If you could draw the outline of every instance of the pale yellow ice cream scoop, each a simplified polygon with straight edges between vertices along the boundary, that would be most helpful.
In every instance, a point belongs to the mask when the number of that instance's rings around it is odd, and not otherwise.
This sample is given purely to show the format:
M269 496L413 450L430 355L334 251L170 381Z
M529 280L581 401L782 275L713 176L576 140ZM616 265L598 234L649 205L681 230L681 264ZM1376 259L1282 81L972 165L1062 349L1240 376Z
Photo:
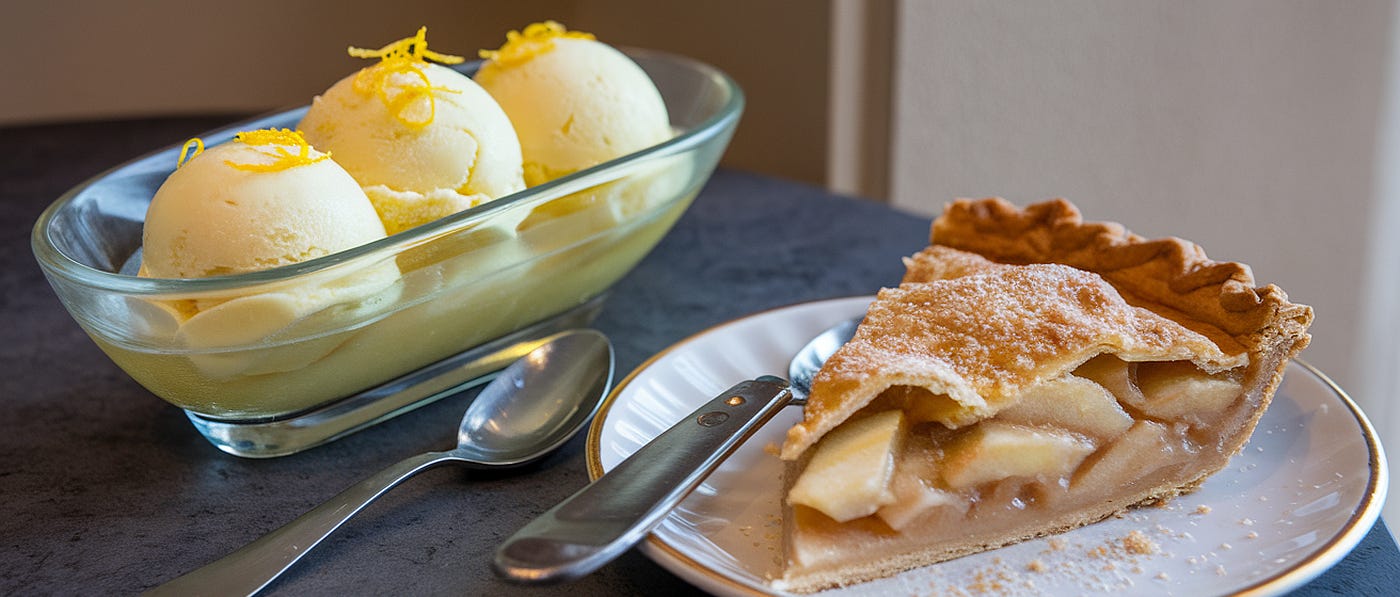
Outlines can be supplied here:
M326 154L311 147L299 133L283 129L238 133L235 140L185 158L156 193L148 209L143 236L140 276L164 278L198 278L254 272L322 257L384 238L386 232L369 200L354 179ZM211 291L185 298L148 301L147 325L172 333L177 345L192 350L189 359L203 374L216 378L294 370L322 358L345 340L342 334L276 346L333 327L329 320L355 321L386 310L397 299L399 271L393 261L338 266L314 274L257 285L240 285L226 292Z
M526 184L533 186L663 142L673 137L668 115L660 93L646 73L626 55L584 33L569 31L553 21L529 25L523 32L509 32L507 43L496 51L482 51L485 61L474 79L494 97L513 123L522 147Z
M512 124L495 100L471 79L428 60L452 63L462 59L427 51L424 29L416 35L377 50L350 49L354 57L379 58L380 62L342 79L315 99L299 126L313 146L328 151L362 186L380 214L388 233L392 234L524 189L521 152Z
M216 146L185 161L158 189L148 209L143 235L141 276L164 278L194 278L237 274L284 266L337 252L385 237L385 230L357 182L325 154L307 145L297 133L283 130L241 133L238 140Z

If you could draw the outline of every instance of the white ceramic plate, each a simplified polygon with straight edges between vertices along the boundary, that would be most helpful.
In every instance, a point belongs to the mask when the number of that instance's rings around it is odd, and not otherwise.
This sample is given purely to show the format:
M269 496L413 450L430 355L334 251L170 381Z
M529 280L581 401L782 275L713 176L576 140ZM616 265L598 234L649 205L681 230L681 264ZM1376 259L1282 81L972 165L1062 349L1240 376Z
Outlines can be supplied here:
M1340 389L1307 364L1295 363L1290 367L1272 405L1242 453L1195 492L1160 508L1145 508L1052 538L1040 539L903 573L899 576L823 593L837 595L933 594L1060 595L1107 593L1202 595L1229 594L1273 595L1301 586L1340 560L1364 537L1378 517L1388 484L1381 447L1364 416ZM761 313L715 327L672 346L638 368L613 391L591 427L587 449L590 473L595 479L709 399L739 381L765 374L786 375L789 359L815 334L838 322L863 313L871 296L801 304ZM778 593L766 581L781 574L781 462L764 447L779 444L786 429L801 416L794 406L781 413L738 450L656 529L642 547L652 559L699 587L714 593L744 595ZM1123 539L1137 530L1158 546L1154 553L1131 553L1123 548Z

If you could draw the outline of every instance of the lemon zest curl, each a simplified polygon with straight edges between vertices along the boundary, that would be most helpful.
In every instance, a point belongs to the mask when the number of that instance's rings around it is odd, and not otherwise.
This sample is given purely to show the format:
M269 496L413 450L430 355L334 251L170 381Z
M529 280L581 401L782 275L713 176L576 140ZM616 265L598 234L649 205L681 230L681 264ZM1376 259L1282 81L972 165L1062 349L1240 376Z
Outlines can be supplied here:
M192 160L203 152L205 147L202 139L195 137L186 141L182 147L180 155L177 161L177 169L183 166L188 160ZM193 146L193 152L190 151Z
M426 27L420 27L414 36L398 40L377 50L351 47L347 50L351 57L370 59L379 57L380 63L357 72L352 86L357 93L376 95L384 104L394 118L411 129L418 130L432 123L437 112L434 92L461 93L454 89L433 86L422 68L429 60L443 64L457 64L464 61L463 57L434 52L428 49L426 38ZM410 107L420 99L428 101L428 113L426 118L416 119L407 114ZM406 81L394 75L406 75L416 80Z
M512 30L507 33L507 42L497 50L479 50L479 56L502 66L516 65L553 50L555 46L554 39L579 39L592 40L596 39L593 34L579 31L568 31L565 26L555 21L549 20L541 23L533 23L525 27L523 31Z
M239 170L258 172L274 172L314 163L330 158L329 151L315 156L311 155L312 148L300 131L296 131L285 129L264 129L237 133L232 140L251 146L260 146L254 150L258 154L273 158L273 162L265 164L253 163L239 163L226 159L225 164Z
M428 49L426 38L426 26L419 28L414 36L393 42L377 50L358 48L352 46L348 48L349 55L358 58L380 58L384 60L404 59L418 61L430 60L443 64L458 64L464 61L464 57L434 52Z

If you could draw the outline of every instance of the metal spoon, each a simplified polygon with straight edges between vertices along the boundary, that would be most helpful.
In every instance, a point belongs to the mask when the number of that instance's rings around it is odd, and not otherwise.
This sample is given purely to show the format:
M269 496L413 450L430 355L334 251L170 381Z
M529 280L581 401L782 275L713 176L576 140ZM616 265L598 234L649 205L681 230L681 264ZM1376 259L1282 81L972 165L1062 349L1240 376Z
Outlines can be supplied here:
M720 463L778 411L789 404L805 404L812 378L830 356L852 337L861 318L844 321L817 335L789 363L789 381L766 375L732 387L666 430L603 476L526 525L497 548L493 564L498 574L513 581L541 583L576 579L599 568L636 544L715 469Z
M558 334L499 373L477 396L460 422L457 447L449 451L427 453L405 459L347 489L316 508L221 559L153 589L147 594L256 594L360 510L398 484L421 471L440 464L454 462L480 469L521 466L543 457L570 439L595 413L612 380L613 360L610 342L601 333L591 330L573 330Z

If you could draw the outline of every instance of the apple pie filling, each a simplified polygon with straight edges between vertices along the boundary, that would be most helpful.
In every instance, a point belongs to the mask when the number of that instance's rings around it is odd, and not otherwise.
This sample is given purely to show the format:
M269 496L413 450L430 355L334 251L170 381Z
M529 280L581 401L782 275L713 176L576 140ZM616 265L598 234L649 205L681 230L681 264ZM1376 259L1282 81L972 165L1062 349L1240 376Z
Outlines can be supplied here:
M893 386L821 440L788 495L789 504L811 509L839 524L868 516L896 532L926 517L945 524L972 517L985 525L988 519L1036 509L1061 510L1078 497L1104 500L1114 487L1130 488L1159 469L1189 461L1207 449L1219 454L1219 442L1209 424L1242 398L1243 390L1235 371L1207 374L1188 361L1126 362L1111 355L1100 355L1063 376L1027 388L1014 403L988 418L970 422L956 402L914 386Z
M1207 374L1188 361L1128 362L1104 354L1085 363L1070 374L1030 387L1010 406L983 421L967 422L953 401L910 386L892 386L850 420L823 438L789 494L789 503L812 509L838 523L873 516L894 532L932 513L945 523L963 517L984 519L1008 512L1039 508L1053 509L1080 494L1102 500L1106 488L1129 484L1157 469L1190 460L1197 452L1220 448L1207 423L1241 399L1242 389L1235 372Z

